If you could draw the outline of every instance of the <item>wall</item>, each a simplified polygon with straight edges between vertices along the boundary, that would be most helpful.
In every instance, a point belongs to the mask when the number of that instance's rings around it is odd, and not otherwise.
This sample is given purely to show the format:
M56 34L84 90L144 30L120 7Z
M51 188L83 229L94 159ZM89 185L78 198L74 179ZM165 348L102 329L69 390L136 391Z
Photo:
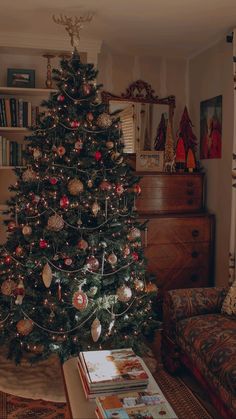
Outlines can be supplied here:
M232 45L223 40L212 47L193 58L189 62L189 95L190 113L198 139L200 135L200 101L219 95L223 94L223 116L222 139L222 159L202 160L201 162L206 172L207 178L207 206L209 210L216 215L216 240L215 281L217 285L224 285L228 283L228 263L230 220L231 198L231 166L233 131L233 98L232 55Z
M98 70L99 68L98 82L103 83L103 89L118 95L126 91L126 88L134 81L138 79L142 79L150 84L155 91L156 95L163 97L170 95L176 95L176 106L174 120L174 132L176 132L182 112L186 103L186 60L181 58L149 57L141 57L116 53L110 50L103 44L98 60Z

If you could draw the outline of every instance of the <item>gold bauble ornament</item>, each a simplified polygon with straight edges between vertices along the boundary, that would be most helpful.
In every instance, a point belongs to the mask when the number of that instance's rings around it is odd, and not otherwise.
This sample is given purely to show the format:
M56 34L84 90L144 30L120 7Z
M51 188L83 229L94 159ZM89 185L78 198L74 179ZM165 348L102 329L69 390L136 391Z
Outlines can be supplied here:
M103 113L99 115L96 122L99 127L101 128L105 128L105 129L109 128L112 124L112 120L111 116L107 113Z
M32 230L31 226L27 225L26 225L22 228L22 232L24 236L28 236L32 234Z
M87 182L87 186L90 188L94 187L93 186L93 182L90 178Z
M108 141L106 142L106 146L108 149L112 149L114 146L114 142L112 141Z
M94 318L96 319L92 322L91 328L91 332L92 338L94 342L97 342L101 334L101 330L102 330L101 324L98 318Z
M40 149L35 148L33 151L33 156L35 160L37 160L42 157L42 153Z
M117 262L117 257L114 253L110 253L112 254L108 255L107 260L113 267Z
M49 217L47 225L48 230L55 231L59 231L63 229L64 225L64 221L62 217L57 214L53 215L54 216Z
M96 217L101 208L100 207L100 206L97 202L96 200L93 204L91 209L93 214L94 214L95 218Z
M46 288L49 288L51 284L53 275L52 272L50 265L47 263L46 263L43 269L42 273L42 277L44 284Z
M132 295L132 290L128 287L124 285L117 289L116 294L118 298L119 301L123 302L127 302L131 299Z
M70 194L74 196L78 196L82 191L83 193L84 188L83 183L78 179L71 179L68 183L67 187Z
M134 282L134 284L136 291L143 291L144 289L144 283L143 281L139 279L135 279Z
M32 332L33 328L33 322L31 320L27 319L23 319L19 321L18 321L16 325L17 330L20 335L26 336Z
M12 295L17 285L16 284L13 280L8 279L4 281L1 286L1 291L3 295L8 296Z
M30 168L26 169L22 175L22 180L25 182L35 182L37 179L37 173L35 172Z
M81 250L86 250L88 247L88 242L86 240L82 239L80 239L77 245L77 247Z

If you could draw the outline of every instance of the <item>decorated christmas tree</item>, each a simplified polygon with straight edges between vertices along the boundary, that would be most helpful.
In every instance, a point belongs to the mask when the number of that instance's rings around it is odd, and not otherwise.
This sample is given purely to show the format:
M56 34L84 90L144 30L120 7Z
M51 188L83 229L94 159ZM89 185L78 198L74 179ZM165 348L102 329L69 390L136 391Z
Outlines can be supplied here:
M26 351L30 351L34 360L45 358L56 352L63 359L84 350L107 348L132 347L139 352L143 344L143 334L147 334L153 324L151 298L155 293L155 286L145 280L145 263L141 241L141 226L137 221L134 200L141 190L131 170L125 163L120 125L116 116L111 116L99 97L99 88L95 82L97 72L92 64L82 64L75 48L70 60L61 60L61 69L53 71L58 90L45 104L45 110L38 125L27 139L26 154L26 168L16 169L17 183L10 189L16 193L9 201L8 240L1 249L0 296L0 343L8 344L10 355L18 361Z

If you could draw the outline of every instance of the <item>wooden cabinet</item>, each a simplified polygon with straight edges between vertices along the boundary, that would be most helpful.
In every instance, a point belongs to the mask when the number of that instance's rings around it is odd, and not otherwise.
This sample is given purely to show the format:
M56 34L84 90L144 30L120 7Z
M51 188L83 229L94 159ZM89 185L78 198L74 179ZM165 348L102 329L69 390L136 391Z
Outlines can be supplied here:
M137 202L137 206L141 222L148 221L146 230L143 234L143 240L147 262L148 271L155 276L160 295L168 289L195 287L201 287L213 285L214 227L214 216L204 211L204 174L151 174L144 174L141 181L142 193Z

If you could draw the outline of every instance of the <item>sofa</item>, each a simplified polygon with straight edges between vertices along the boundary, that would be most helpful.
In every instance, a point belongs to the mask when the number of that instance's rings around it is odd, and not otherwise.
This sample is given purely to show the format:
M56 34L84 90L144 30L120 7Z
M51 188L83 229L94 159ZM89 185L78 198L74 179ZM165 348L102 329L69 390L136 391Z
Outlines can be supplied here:
M183 365L190 370L205 389L212 403L219 412L222 418L232 418L236 419L236 318L221 313L221 307L228 290L227 288L214 288L208 288L182 289L167 291L164 296L163 305L163 324L161 350L164 367L171 373L178 373Z

